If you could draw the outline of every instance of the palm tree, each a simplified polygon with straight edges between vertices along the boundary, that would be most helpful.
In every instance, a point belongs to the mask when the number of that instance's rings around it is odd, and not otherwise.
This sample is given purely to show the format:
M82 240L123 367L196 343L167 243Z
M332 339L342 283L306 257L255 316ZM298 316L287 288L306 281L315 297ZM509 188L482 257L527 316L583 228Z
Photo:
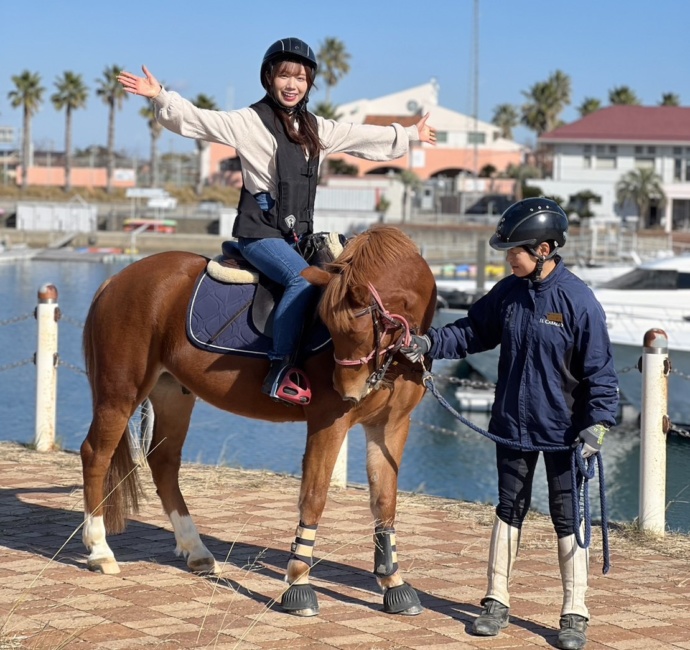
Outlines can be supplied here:
M41 105L45 88L41 86L41 79L39 74L25 70L19 75L12 76L12 81L15 85L15 89L10 91L8 95L12 108L23 108L22 158L22 189L26 190L28 183L28 172L31 160L31 121Z
M155 111L149 101L146 106L140 109L139 115L146 120L150 133L150 166L151 170L150 181L150 186L154 188L159 186L159 179L158 141L163 131L163 127L157 121L155 117Z
M638 226L644 228L648 225L651 203L656 201L659 207L663 206L666 200L661 177L652 169L636 169L628 172L616 183L616 200L621 207L630 202L637 206L639 218Z
M57 91L51 97L51 101L56 110L60 111L64 108L66 113L65 136L65 191L70 193L71 189L72 145L72 112L77 109L85 107L87 102L88 89L84 83L81 75L66 70L61 78L56 79L55 84Z
M319 67L317 75L323 79L326 85L326 92L325 103L330 105L330 91L338 82L341 78L349 72L350 68L349 62L350 56L343 42L336 38L332 37L327 37L321 45L317 57L319 63Z
M104 69L102 78L96 80L98 86L95 92L109 108L107 148L108 155L107 166L107 193L111 194L115 158L114 152L115 138L115 120L116 110L120 110L124 101L128 96L121 84L116 80L122 69L120 66L114 65Z
M519 123L519 115L517 110L512 104L499 104L494 110L494 114L491 122L500 129L501 137L506 139L513 140L513 130Z
M528 187L526 183L528 179L540 178L540 170L533 166L525 164L517 165L509 164L506 170L506 175L510 178L515 179L515 199L518 200L525 198L525 192ZM539 196L541 193L541 189L538 194Z
M313 110L313 113L326 119L339 120L343 115L338 113L338 107L330 103L324 101L316 104Z
M611 105L639 105L640 101L634 92L627 86L621 86L613 88L609 92L609 101Z
M577 109L581 117L584 117L599 110L601 107L601 102L599 99L588 97L586 97Z
M204 182L204 152L208 149L209 143L203 140L196 140L196 143L198 155L198 167L196 191L197 195L201 195L203 190ZM197 108L217 111L219 109L213 98L212 98L202 93L195 98L192 102Z
M423 184L421 180L411 169L403 169L398 176L399 180L403 183L404 189L402 222L403 221L412 219L412 199L413 193L419 190Z
M571 102L571 78L558 69L544 82L535 83L528 92L522 91L528 101L522 106L522 124L535 131L539 136L554 129L562 123L559 117L561 112Z
M672 106L677 107L681 105L680 99L679 95L675 93L670 92L668 93L663 93L662 98L659 104L661 106Z

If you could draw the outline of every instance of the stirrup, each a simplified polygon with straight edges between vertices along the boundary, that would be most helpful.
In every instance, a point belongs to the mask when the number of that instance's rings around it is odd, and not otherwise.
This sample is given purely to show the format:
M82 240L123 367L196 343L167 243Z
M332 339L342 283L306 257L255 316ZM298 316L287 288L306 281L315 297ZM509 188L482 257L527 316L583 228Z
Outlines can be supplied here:
M288 361L274 361L262 388L263 392L275 400L301 406L309 405L311 398L311 389L309 380L305 373L300 369L290 365Z

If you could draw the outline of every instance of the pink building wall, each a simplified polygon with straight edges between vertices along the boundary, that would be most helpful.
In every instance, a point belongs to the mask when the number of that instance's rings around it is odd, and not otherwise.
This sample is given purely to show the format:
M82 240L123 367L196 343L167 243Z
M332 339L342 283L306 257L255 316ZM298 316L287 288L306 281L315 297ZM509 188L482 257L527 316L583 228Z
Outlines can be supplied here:
M71 179L72 187L103 188L107 186L107 169L99 167L88 168L73 167L71 171ZM27 180L29 185L42 186L56 186L61 187L65 185L65 172L63 167L29 167ZM133 169L115 169L113 180L113 187L120 188L136 187L136 177ZM16 185L22 185L23 169L20 165L16 167Z

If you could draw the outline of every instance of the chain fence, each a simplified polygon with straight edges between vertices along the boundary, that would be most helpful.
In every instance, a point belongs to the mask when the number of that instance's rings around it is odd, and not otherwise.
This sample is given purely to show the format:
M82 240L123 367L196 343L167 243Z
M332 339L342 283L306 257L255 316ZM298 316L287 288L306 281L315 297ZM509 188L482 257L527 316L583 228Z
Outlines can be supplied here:
M495 391L495 383L483 379L469 378L463 378L452 375L434 375L434 380L466 389L471 395L471 391ZM424 429L450 435L457 435L457 431L427 422L414 419L413 422ZM30 357L0 366L0 373L16 369L35 362L35 353ZM56 361L56 366L65 368L78 375L85 376L87 371L82 367L58 357ZM0 321L0 327L20 323L36 316L36 310ZM80 330L84 328L84 322L65 314L58 310L58 319ZM140 429L140 422L143 413L139 410L132 420L130 427L133 438L140 439L135 430ZM690 431L672 423L670 423L670 432L690 439ZM639 364L624 367L617 370L617 374L623 374L635 371L640 371ZM690 382L690 375L680 370L671 367L670 373ZM147 418L152 416L150 404L146 404L142 407L146 412L143 416L143 422L148 424ZM490 411L490 405L485 409L485 413Z
M467 389L470 393L473 391L491 391L495 390L495 383L489 381L469 378L462 378L452 375L437 375L433 375L435 381L458 386L458 389ZM419 420L413 419L412 421L417 425L427 430L457 436L457 431ZM670 421L669 426L669 432L684 438L690 438L690 431ZM640 365L631 365L615 370L618 375L625 374L634 371L640 372ZM679 370L671 368L670 373L675 375L687 381L690 381L690 375ZM485 412L490 412L490 405L488 405ZM463 410L462 404L460 410Z
M14 362L3 365L0 365L0 372L3 372L15 369L35 362L35 354L30 357ZM3 320L0 320L0 327L6 326L22 322L35 317L35 311L33 312L29 312L18 316Z

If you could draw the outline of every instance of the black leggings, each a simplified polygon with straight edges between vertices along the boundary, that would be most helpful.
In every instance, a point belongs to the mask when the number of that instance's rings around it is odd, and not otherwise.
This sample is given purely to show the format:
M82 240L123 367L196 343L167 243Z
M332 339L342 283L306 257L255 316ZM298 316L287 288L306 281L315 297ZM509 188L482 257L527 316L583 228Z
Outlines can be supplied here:
M540 452L515 450L500 444L496 444L496 462L498 474L499 502L496 508L496 513L499 518L510 526L520 529L530 507L534 474ZM574 534L573 503L571 461L571 451L543 453L547 477L549 501L549 511L556 533L559 538ZM582 476L578 476L581 485Z

